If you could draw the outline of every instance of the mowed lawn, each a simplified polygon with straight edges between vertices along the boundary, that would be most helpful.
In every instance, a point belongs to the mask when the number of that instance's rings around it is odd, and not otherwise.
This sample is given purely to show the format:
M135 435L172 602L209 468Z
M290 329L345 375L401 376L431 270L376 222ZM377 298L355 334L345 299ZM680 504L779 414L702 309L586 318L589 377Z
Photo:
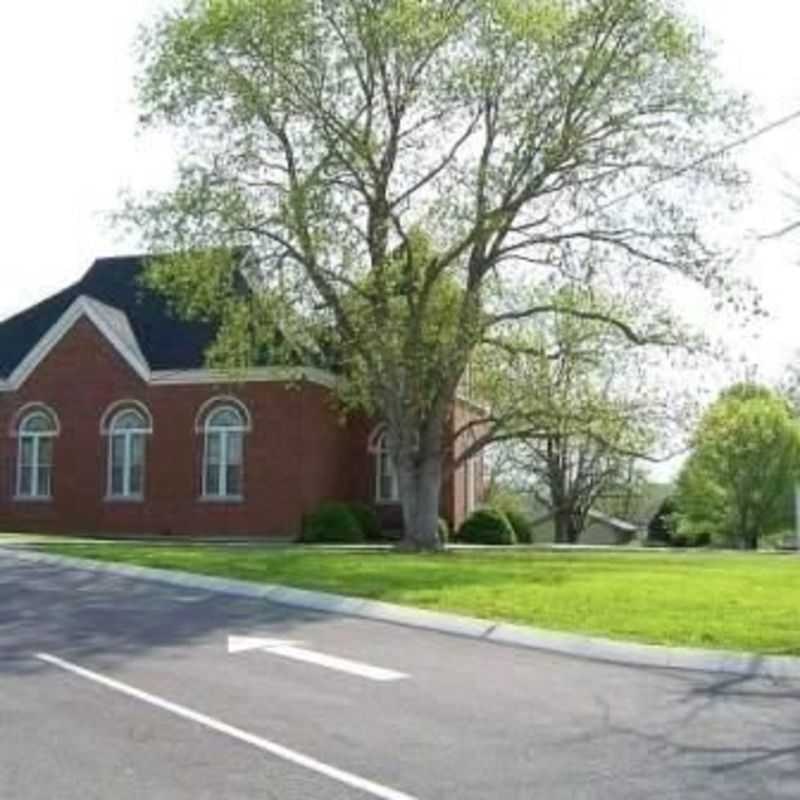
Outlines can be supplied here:
M540 627L654 643L800 655L800 557L789 555L744 555L731 553L577 552L453 552L437 555L410 555L387 552L335 552L310 549L202 546L152 546L144 544L58 544L42 549L80 557L117 561L334 592Z

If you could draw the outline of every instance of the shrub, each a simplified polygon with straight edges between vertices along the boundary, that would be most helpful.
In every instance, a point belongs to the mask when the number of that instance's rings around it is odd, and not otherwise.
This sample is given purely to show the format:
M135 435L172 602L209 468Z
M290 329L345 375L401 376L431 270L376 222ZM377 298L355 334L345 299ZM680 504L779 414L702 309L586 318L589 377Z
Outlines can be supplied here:
M797 550L797 533L793 530L784 530L773 533L763 535L759 543L760 548L780 550Z
M465 520L458 533L458 538L461 542L471 544L500 545L511 545L516 544L516 538L514 530L505 514L495 509L483 508L475 511Z
M382 529L377 514L373 508L365 504L359 503L351 503L349 507L350 512L357 520L365 539L374 541L382 539Z
M712 538L710 534L706 533L697 533L695 534L678 532L671 535L668 545L675 548L701 548L710 546Z
M673 544L673 540L677 533L675 516L677 509L675 500L671 497L666 497L662 503L655 515L650 522L648 526L647 540L649 544L669 546L680 546L682 545Z
M521 544L533 544L535 539L533 520L529 514L522 512L510 510L506 512L506 516L514 531L517 542Z
M359 521L348 506L342 503L329 502L321 504L313 513L306 515L303 522L303 531L300 540L305 543L359 543L364 541L365 536Z

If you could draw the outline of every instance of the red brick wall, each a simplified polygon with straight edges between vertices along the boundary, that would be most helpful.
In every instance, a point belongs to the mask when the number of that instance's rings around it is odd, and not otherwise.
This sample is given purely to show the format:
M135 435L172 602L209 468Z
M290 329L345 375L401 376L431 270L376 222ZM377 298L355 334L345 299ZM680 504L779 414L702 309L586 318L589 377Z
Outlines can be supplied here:
M0 527L7 530L46 530L121 533L145 532L205 535L296 535L302 516L324 498L351 496L352 472L349 456L353 431L342 424L326 388L312 384L259 383L207 385L147 386L87 319L82 320L59 342L17 393L0 394ZM224 395L236 396L252 414L253 430L245 438L244 503L201 502L203 437L195 428L198 411L209 399ZM146 404L153 418L154 433L147 441L145 503L106 502L108 439L100 434L100 420L110 404L130 398ZM55 443L54 496L51 502L14 502L17 441L10 435L17 411L29 402L44 402L58 414L62 431Z
M96 533L154 533L174 535L234 535L294 536L299 532L302 516L326 499L352 500L372 504L375 496L375 461L366 444L374 423L358 415L345 422L328 389L312 383L292 384L272 382L148 386L86 318L80 320L59 342L17 392L0 393L0 529ZM202 501L203 436L195 431L198 412L211 398L233 395L249 409L254 428L245 437L244 502L219 503ZM100 434L101 419L111 405L127 398L145 404L153 417L153 434L146 443L145 502L107 502L108 438ZM17 441L12 434L19 410L29 403L44 403L57 413L62 430L55 442L52 502L15 501ZM463 473L460 469L443 493L443 513L458 526L463 516ZM379 507L379 513L386 528L401 528L402 520L398 506Z
M456 531L468 515L467 500L467 470L466 463L462 463L454 470L442 493L448 506L448 516ZM480 410L469 403L458 401L455 406L451 422L451 429L454 436L472 421L478 420L482 416ZM475 437L480 436L483 432L480 426L476 426L454 439L452 448L453 458L459 458ZM481 504L483 496L483 457L479 455L473 459L475 487L474 502L476 507Z

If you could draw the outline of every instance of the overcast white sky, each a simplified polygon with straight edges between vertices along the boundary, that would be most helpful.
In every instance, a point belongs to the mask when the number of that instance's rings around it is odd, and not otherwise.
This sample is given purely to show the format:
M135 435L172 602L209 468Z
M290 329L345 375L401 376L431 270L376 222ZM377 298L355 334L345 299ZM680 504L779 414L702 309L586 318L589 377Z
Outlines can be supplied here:
M171 184L174 157L167 139L138 138L131 80L136 70L131 47L138 25L152 17L165 0L43 0L37 3L11 3L5 10L0 35L0 97L4 106L0 134L0 218L2 226L0 318L14 313L78 278L96 257L128 252L134 247L109 228L104 215L118 206L120 190L142 191ZM685 6L700 18L719 43L720 65L731 84L751 92L764 122L800 108L797 32L800 28L800 4L793 0L685 0ZM732 346L759 366L764 377L776 378L800 345L800 326L797 322L800 277L800 236L773 244L747 247L738 267L762 290L771 318L755 329L743 330L741 324L717 317L705 320L714 330L725 330ZM783 193L788 187L786 172L800 177L800 122L747 147L741 155L755 176L754 204L730 225L731 241L744 242L743 232L774 230L793 212Z

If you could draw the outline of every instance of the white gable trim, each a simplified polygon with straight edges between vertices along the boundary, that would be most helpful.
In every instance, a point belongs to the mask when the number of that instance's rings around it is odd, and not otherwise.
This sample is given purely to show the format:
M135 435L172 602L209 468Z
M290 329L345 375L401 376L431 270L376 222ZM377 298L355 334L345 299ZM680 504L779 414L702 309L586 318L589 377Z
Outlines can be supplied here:
M58 320L29 352L7 380L0 386L0 390L8 392L18 390L47 356L81 318L88 318L99 331L115 348L132 369L144 380L148 380L149 368L137 346L126 343L109 320L109 312L113 310L93 299L82 295L76 299ZM120 312L116 312L121 316L130 333L130 341L136 342L126 317Z
M318 368L310 367L276 367L262 367L236 370L208 369L200 369L180 371L155 371L151 373L150 384L156 386L213 384L218 385L226 385L240 383L274 382L291 383L306 381L332 389L337 385L337 378L334 374Z
M126 315L122 312L83 294L75 300L56 322L29 352L7 380L0 380L0 392L12 392L19 389L53 349L81 318L87 318L112 345L124 360L145 383L152 386L189 385L218 385L260 382L280 382L289 383L305 381L332 389L336 386L337 378L334 374L314 367L267 367L238 370L214 370L210 369L151 371L147 362L139 347Z

